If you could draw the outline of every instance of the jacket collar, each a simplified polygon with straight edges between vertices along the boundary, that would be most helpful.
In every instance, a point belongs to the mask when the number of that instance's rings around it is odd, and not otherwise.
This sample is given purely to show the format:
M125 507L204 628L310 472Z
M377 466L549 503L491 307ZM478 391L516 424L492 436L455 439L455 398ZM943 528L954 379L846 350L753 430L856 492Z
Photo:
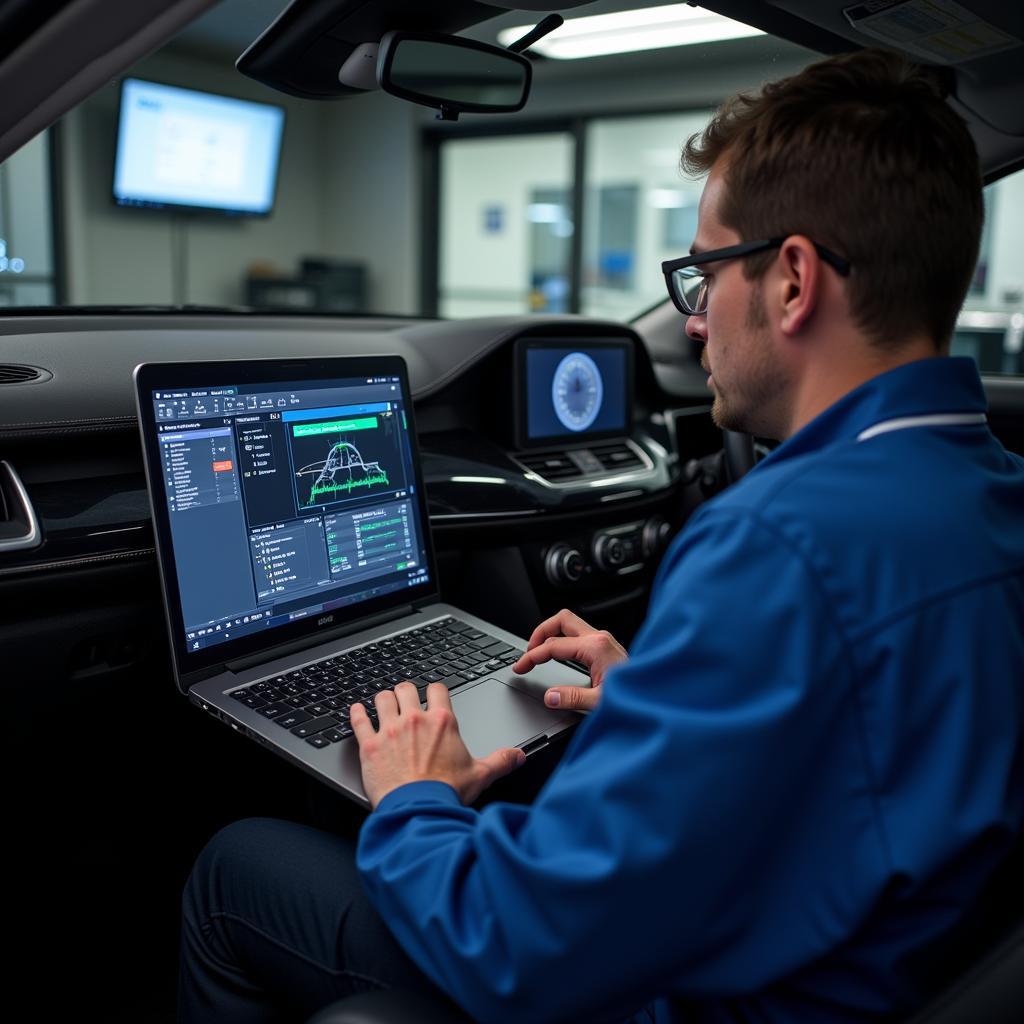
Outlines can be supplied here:
M984 414L987 408L987 400L975 362L968 356L928 358L911 362L882 373L861 384L816 417L778 447L757 465L772 463L846 440L855 440L861 433L886 421L942 414Z

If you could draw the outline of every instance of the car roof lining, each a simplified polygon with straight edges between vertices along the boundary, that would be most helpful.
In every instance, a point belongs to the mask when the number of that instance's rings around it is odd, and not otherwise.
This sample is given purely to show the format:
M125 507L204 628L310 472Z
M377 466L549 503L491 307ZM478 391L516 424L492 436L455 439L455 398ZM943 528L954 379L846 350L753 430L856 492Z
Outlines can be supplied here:
M218 0L137 0L119 7L118 18L108 17L108 0L55 0L29 5L20 0L0 17L0 23L23 41L7 53L0 47L0 90L7 100L0 111L0 162L70 109L173 35ZM988 182L1019 166L1024 135L1024 105L1021 101L1020 55L1016 49L967 62L956 67L957 99L953 105L967 118ZM841 14L850 0L703 0L702 6L823 54L850 51L871 40L852 31ZM1018 38L1024 39L1024 5L1002 5L993 0L959 0L959 4ZM52 68L64 68L64 79L54 89ZM786 8L799 9L801 17Z

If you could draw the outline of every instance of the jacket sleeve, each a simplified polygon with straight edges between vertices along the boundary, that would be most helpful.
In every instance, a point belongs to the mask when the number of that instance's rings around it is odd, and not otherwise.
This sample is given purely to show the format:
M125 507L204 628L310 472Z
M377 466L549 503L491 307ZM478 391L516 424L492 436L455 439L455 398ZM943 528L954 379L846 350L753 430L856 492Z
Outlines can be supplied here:
M412 783L389 794L365 823L358 848L358 864L371 897L400 942L431 977L472 1015L488 1022L560 1019L621 1020L657 996L721 996L753 991L832 947L852 930L866 911L885 865L868 779L847 647L816 578L799 550L753 513L709 508L697 514L660 567L650 611L628 662L610 672L599 707L581 724L556 772L531 808L496 803L479 812L461 806L452 788L437 782Z

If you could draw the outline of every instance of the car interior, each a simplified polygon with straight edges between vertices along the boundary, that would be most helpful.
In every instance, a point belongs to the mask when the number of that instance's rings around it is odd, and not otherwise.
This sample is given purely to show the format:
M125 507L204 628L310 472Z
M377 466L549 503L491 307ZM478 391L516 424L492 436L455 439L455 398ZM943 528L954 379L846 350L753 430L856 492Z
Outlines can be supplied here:
M796 71L822 56L881 45L935 66L977 144L985 179L986 225L977 269L950 351L976 359L988 395L990 428L1010 451L1024 451L1024 8L990 1L711 0L699 5L640 0L134 0L16 0L0 4L0 462L0 680L14 726L5 744L14 985L24 978L39 1016L92 1012L106 1020L167 1021L174 1018L181 891L196 856L217 829L246 816L280 817L356 835L362 810L182 697L175 685L132 371L141 363L400 355L407 365L441 599L522 638L564 606L628 645L643 620L661 554L697 507L742 477L776 442L717 429L699 351L665 291L659 263L688 252L701 186L678 172L680 148L729 94ZM998 868L977 907L949 940L948 967L917 1022L1016 1021L1024 1018L1024 904L1016 894L1024 850ZM419 997L380 992L345 1000L318 1013L316 1023L457 1019ZM529 801L556 763L570 730L482 798ZM478 88L458 77L460 59L508 68ZM564 386L547 421L530 402L555 375ZM578 401L570 392L603 376L603 402ZM230 620L188 639L206 649ZM417 66L416 46L442 54Z

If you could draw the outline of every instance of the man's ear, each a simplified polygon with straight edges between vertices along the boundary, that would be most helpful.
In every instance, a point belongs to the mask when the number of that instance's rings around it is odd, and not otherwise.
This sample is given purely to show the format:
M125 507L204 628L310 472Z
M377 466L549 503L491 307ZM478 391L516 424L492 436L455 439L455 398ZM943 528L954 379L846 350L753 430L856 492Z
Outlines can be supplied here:
M791 235L781 246L777 265L780 276L778 287L780 326L783 333L792 336L800 333L814 313L821 299L822 277L821 263L813 244L805 235Z

